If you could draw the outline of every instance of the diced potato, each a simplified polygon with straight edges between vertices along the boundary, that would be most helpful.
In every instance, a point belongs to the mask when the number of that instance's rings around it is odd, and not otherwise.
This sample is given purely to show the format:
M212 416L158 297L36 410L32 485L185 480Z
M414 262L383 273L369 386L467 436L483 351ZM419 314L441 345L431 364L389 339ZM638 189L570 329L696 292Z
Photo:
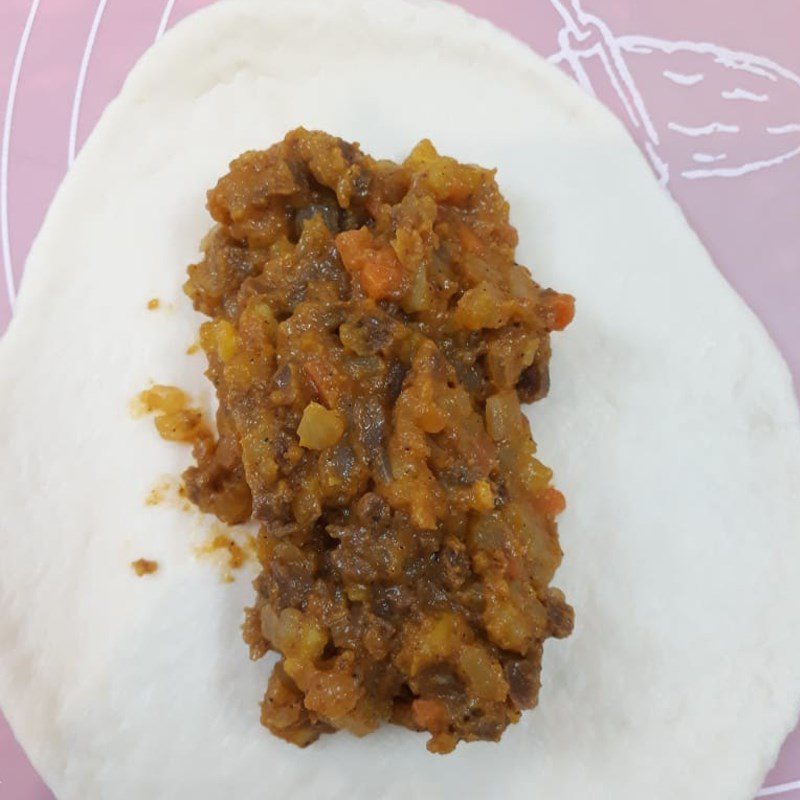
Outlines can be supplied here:
M424 263L419 265L414 278L410 292L404 299L402 303L403 310L407 313L413 313L425 310L430 307L431 298L431 294L427 270Z
M217 319L213 322L205 323L200 328L201 345L208 354L215 353L224 364L234 356L238 348L238 336L234 327L230 322L224 319Z
M327 409L319 403L313 402L307 405L297 430L301 446L308 449L321 450L334 445L341 439L345 429L345 422L339 411Z
M517 452L516 456L517 470L517 477L524 487L530 492L535 495L540 495L546 490L553 476L552 470L534 457L532 453Z
M483 616L483 621L489 638L492 643L503 649L525 654L533 638L545 636L547 628L547 612L544 606L533 596L522 599L516 598L505 580L493 581L490 594Z
M428 186L438 201L462 203L483 184L487 171L471 165L461 164L451 158L439 155L430 140L424 138L412 151L404 164L418 170L425 170L426 180Z
M506 650L511 650L522 654L526 652L533 634L531 621L524 616L508 599L503 599L488 603L484 615L484 623L490 640L499 647Z
M260 301L252 306L252 310L268 324L271 326L276 326L277 322L271 307L266 301Z
M348 598L352 602L365 602L369 600L370 596L370 592L369 588L361 584L353 584L345 586L345 592Z
M522 414L516 393L512 390L507 390L489 397L486 402L485 411L487 431L495 442L508 441L517 441L523 426Z
M470 526L468 537L470 549L475 552L502 549L506 543L510 535L509 527L498 511L494 513L482 515L476 518Z
M320 657L328 641L328 636L325 630L313 620L305 617L301 611L293 608L286 608L280 614L272 638L273 644L286 656L307 661L313 661Z
M193 442L203 434L204 429L201 412L194 410L182 409L174 412L163 414L155 419L155 425L161 437L165 440L179 442Z
M240 316L238 325L241 338L245 344L245 348L251 350L257 349L263 351L266 356L273 352L273 346L278 329L278 322L269 303L262 299L255 298L249 302Z
M461 650L458 660L458 671L461 677L466 680L472 692L477 696L486 700L501 701L505 699L508 691L508 685L504 677L500 663L489 654L485 648L477 645L468 645Z
M319 486L317 480L310 480L301 488L292 500L292 510L295 518L298 523L304 526L311 526L321 516L322 511Z
M515 387L523 371L532 364L539 348L539 340L536 334L527 332L510 327L503 330L497 338L490 343L486 357L486 364L489 377L498 387L507 388Z
M468 225L460 224L457 229L459 238L461 245L466 251L475 255L480 255L484 253L486 249L484 244L480 238L476 235Z
M408 626L405 631L403 647L398 657L399 662L412 676L417 674L428 665L450 659L461 645L466 635L463 629L463 622L451 613L443 612L434 616L426 616L419 625Z
M262 723L274 730L279 730L297 745L302 746L310 740L308 736L297 738L297 731L291 730L301 722L303 716L302 695L297 688L286 676L282 668L275 670L270 678L267 692L262 712Z
M459 301L453 319L455 325L469 330L492 329L501 328L509 322L509 310L497 287L484 281L465 292Z
M490 484L488 480L479 480L472 486L473 496L473 509L480 511L489 511L493 509L495 497Z
M357 735L364 735L374 728L377 723L370 725L357 714L352 714L364 693L358 679L354 673L352 653L343 653L337 657L331 669L317 671L309 683L304 703L307 708L330 719L337 720L342 728L346 729Z
M171 413L178 411L186 407L189 402L187 395L180 389L174 386L158 385L154 385L149 389L144 391L139 394L139 399L145 412L150 413L156 412Z
M256 428L243 438L247 446L242 455L242 461L249 480L258 480L261 485L266 486L272 485L278 479L278 466L273 456L273 452L269 440L269 430Z

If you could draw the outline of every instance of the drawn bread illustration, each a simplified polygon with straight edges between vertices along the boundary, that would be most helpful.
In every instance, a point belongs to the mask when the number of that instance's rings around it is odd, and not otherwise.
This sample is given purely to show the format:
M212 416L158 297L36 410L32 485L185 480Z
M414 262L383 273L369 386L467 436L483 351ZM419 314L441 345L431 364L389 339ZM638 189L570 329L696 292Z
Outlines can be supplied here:
M567 67L590 93L607 95L608 83L619 100L620 110L634 128L640 129L646 150L662 182L678 176L688 179L715 177L734 177L774 166L800 155L800 76L766 57L731 50L712 43L668 40L639 35L615 36L603 20L583 10L579 0L551 0L565 25L559 35L560 51L550 59ZM798 108L797 118L787 119L787 108ZM644 97L637 86L647 84L649 93Z

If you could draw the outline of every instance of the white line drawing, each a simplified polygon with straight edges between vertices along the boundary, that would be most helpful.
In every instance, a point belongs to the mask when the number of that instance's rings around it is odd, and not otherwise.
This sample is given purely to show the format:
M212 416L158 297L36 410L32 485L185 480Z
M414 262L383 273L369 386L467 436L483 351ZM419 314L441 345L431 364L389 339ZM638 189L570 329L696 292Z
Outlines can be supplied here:
M739 88L737 88L732 91L723 91L721 96L725 99L732 100L747 100L755 102L765 102L769 100L769 94L759 94Z
M800 146L794 149L771 159L746 163L738 167L724 167L716 168L712 171L699 169L697 170L688 170L681 172L682 176L688 179L694 179L708 177L712 175L724 177L737 177L770 167L779 165L800 154Z
M800 790L800 780L782 784L763 788L758 794L757 797L777 796L796 790Z
M171 14L176 1L177 0L166 0L166 3L164 7L155 38L157 42L164 34L168 26Z
M687 74L679 73L669 70L663 70L662 75L676 84L686 86L691 86L703 81L705 76L702 74Z
M767 132L771 134L778 135L795 132L800 132L800 124L787 124L787 125L775 127L768 127Z
M669 129L690 137L695 137L712 135L716 133L738 133L741 129L736 125L730 125L714 122L702 127L698 127L684 126L671 121L668 125Z
M673 41L642 35L615 35L605 21L583 9L581 0L549 0L564 24L558 35L559 51L548 60L567 67L584 89L593 94L610 87L619 98L629 123L644 134L644 148L661 183L667 185L671 170L688 180L735 177L782 164L800 154L800 135L788 149L763 134L800 134L800 124L797 120L773 119L766 124L757 120L718 119L694 125L654 119L638 86L631 66L642 56L654 54L675 62L660 73L671 85L705 92L710 72L718 76L720 69L744 73L743 79L754 83L769 81L775 91L800 90L800 76L765 56L732 50L717 44L699 41ZM726 166L716 166L714 162L724 160L718 157L704 159L702 154L685 154L684 163L668 164L665 158L667 150L683 149L672 133L688 137L743 133L734 144L726 137ZM771 94L734 85L720 92L721 99L730 103L730 109L744 101L761 106L767 115L772 114ZM695 68L700 58L709 64L709 70L699 71ZM710 105L722 118L727 108ZM707 164L706 168L692 168L692 162ZM749 146L751 152L740 152Z
M82 99L88 68L97 34L108 0L99 0L95 12L82 57L71 112L68 148L68 164L71 166L75 159L77 151L77 133Z
M16 291L11 260L8 209L8 175L10 143L14 110L21 69L31 32L38 9L40 0L32 0L14 60L5 110L1 153L0 158L0 230L2 237L2 250L5 280L9 304L13 312L16 297Z
M727 158L727 154L719 154L715 155L697 152L692 155L693 160L699 163L712 163L724 160Z

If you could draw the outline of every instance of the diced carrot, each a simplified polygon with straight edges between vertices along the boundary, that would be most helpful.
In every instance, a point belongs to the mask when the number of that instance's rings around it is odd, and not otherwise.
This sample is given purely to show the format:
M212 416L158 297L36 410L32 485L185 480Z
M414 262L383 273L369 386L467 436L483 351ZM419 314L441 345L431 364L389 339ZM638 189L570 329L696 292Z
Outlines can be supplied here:
M521 557L506 554L506 560L504 574L508 581L515 581L522 577L523 573L523 563Z
M426 699L418 698L412 702L412 712L414 720L420 728L433 732L446 728L447 724L447 714L444 706L439 700Z
M427 433L439 433L443 430L447 423L447 415L438 407L433 403L420 413L418 420L421 428Z
M347 231L338 234L335 241L341 258L346 270L352 274L359 272L364 267L366 254L373 249L373 240L368 228L362 228L357 230Z
M480 238L475 234L469 226L461 224L458 227L458 235L463 249L470 253L478 255L482 254L485 250L484 245Z
M373 219L377 218L380 212L381 206L385 201L379 192L377 192L374 187L370 189L364 204L367 211Z
M357 277L365 293L372 299L396 299L401 296L405 287L405 272L393 249L387 245L377 245L367 227L354 231L347 231L339 234L336 238L336 245L345 268L348 272Z
M558 331L564 330L570 324L574 318L575 312L575 298L567 294L556 294L554 293L550 301L550 306L552 313L552 329Z
M386 250L375 251L375 258L365 265L359 276L362 287L369 297L376 300L380 299L397 298L402 294L403 276L402 266L392 254L391 258L385 257Z
M312 358L303 365L304 371L320 399L330 408L335 407L338 403L343 382L342 377L332 364L319 358Z
M564 496L559 490L554 487L550 486L536 499L536 505L540 512L549 516L555 516L563 512L566 507L566 501Z

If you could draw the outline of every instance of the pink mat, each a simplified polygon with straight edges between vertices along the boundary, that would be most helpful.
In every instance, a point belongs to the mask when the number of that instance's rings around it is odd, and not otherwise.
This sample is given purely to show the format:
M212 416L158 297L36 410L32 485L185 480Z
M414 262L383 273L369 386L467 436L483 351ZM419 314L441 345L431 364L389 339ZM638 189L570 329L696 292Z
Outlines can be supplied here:
M796 0L720 4L719 0L674 0L662 3L621 0L462 0L461 4L510 31L571 74L619 114L643 148L660 180L679 203L724 273L764 322L800 381L800 129L800 6ZM166 29L210 0L0 0L0 109L4 109L0 166L0 238L3 275L0 279L0 331L9 321L28 249L57 186L105 107L140 54ZM0 800L44 800L50 797L0 716ZM800 728L788 740L760 795L800 800Z

